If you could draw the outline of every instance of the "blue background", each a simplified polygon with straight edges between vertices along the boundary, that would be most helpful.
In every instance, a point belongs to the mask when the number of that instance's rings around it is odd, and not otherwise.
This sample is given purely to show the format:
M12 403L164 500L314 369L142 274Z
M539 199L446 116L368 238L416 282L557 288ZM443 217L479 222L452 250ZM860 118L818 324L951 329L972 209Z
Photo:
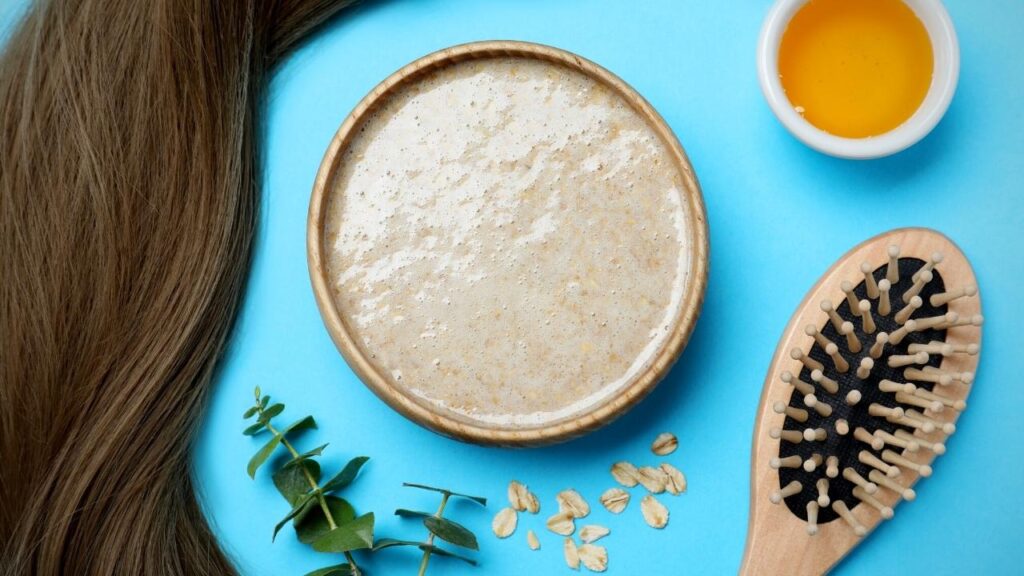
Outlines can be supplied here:
M608 525L609 574L730 574L739 567L746 534L751 433L761 386L778 337L805 292L834 260L859 241L896 226L921 225L940 229L957 241L976 267L987 319L981 365L969 407L933 476L919 484L919 499L896 509L896 518L880 527L835 571L839 574L1024 574L1024 390L1020 371L1024 219L1024 3L1018 0L951 0L948 4L960 38L963 63L959 90L946 117L930 137L901 155L872 162L839 161L813 152L794 140L771 115L757 86L754 57L759 28L770 1L383 0L348 12L303 47L275 74L267 115L263 216L246 302L196 448L196 471L214 529L245 575L299 574L332 561L299 544L288 530L271 545L271 527L287 510L264 470L252 482L244 466L258 444L239 433L254 384L288 404L283 420L314 413L322 427L299 443L305 447L330 441L324 464L331 471L355 454L374 457L347 496L362 510L378 513L378 535L420 539L423 528L390 515L395 507L434 509L434 496L400 487L402 481L429 483L490 497L489 509L455 504L450 513L481 536L480 569L443 559L432 561L432 574L566 574L559 538L542 528L558 489L578 488L596 508L587 520ZM593 59L628 81L657 108L680 137L703 185L711 229L712 269L703 315L679 364L650 397L618 422L585 438L555 447L530 450L490 449L461 444L430 433L395 414L360 384L336 351L321 322L308 281L304 240L309 193L322 155L338 126L360 98L395 69L429 52L454 44L483 39L518 39L552 44ZM638 513L639 490L626 513L614 518L597 505L597 495L614 484L606 471L614 460L650 461L649 442L664 429L678 434L681 448L670 459L689 475L689 493L664 499L673 516L665 531L647 529ZM544 501L540 516L522 516L518 533L502 542L490 535L490 518L505 504L505 486L512 477L528 483ZM417 560L411 551L387 551L364 563L376 574L415 574ZM544 548L531 553L524 542L527 527L537 531Z

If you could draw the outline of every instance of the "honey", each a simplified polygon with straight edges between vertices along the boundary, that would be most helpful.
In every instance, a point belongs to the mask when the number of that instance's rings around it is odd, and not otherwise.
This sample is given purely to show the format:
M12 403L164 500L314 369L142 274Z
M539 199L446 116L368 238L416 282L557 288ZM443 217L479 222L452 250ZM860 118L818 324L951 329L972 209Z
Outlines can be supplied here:
M900 0L811 0L794 15L782 37L778 59L780 80L790 102L811 124L838 137L863 138L885 134L909 119L923 102L931 84L934 65L932 47L926 28L910 7Z

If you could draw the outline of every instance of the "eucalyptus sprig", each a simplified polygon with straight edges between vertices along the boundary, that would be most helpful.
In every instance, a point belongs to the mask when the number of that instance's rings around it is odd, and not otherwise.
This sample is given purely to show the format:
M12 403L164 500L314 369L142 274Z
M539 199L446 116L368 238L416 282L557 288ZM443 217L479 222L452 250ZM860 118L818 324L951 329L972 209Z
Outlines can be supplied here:
M288 435L318 427L313 417L308 415L279 430L273 425L273 418L282 413L285 407L282 403L270 404L270 397L262 395L258 385L255 389L255 404L243 413L246 420L257 416L256 422L245 429L244 434L254 436L269 432L272 436L249 461L247 471L253 479L257 471L280 446L284 446L291 457L273 473L272 478L277 489L291 506L291 510L275 527L272 540L290 520L300 541L310 545L319 552L344 554L346 562L310 572L307 576L364 576L351 553L357 550L373 550L374 514L370 513L357 517L351 503L332 494L350 485L368 458L364 457L352 458L339 473L321 485L321 468L315 458L321 455L327 443L301 454L288 439Z
M436 492L442 495L438 510L433 515L427 512L399 509L394 512L398 516L421 519L428 532L426 540L422 542L391 539L379 539L372 550L376 551L387 548L403 546L416 547L424 551L417 576L425 576L431 555L456 558L475 566L477 561L471 558L438 546L434 544L435 537L459 547L476 551L479 547L475 535L463 525L443 517L447 504L452 497L466 499L486 507L486 498L457 493L443 489L418 484L404 483L403 486Z

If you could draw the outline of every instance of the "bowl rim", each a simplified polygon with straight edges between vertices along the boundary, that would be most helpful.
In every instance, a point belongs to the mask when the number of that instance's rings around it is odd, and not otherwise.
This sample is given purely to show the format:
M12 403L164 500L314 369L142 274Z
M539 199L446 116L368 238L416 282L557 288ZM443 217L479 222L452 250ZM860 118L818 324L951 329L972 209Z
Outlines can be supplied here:
M611 422L645 397L669 371L689 340L702 307L707 281L709 241L706 213L700 187L686 154L669 126L647 101L621 79L593 62L567 51L540 44L517 41L483 41L458 45L426 55L401 68L379 84L362 99L342 123L327 149L314 182L307 222L307 259L314 295L326 328L339 351L362 382L388 405L406 417L431 430L456 439L485 445L524 446L545 445L577 437ZM646 370L621 390L585 412L566 420L531 428L505 427L458 419L415 400L383 377L356 343L355 335L346 324L331 293L323 245L323 229L333 182L343 151L366 116L397 87L431 71L466 60L516 56L561 64L585 74L617 92L646 120L661 138L682 177L689 232L685 248L689 251L686 292L680 304L671 333Z
M791 134L811 148L832 156L850 159L873 159L895 154L917 143L931 132L947 111L957 88L960 65L959 44L953 23L941 0L901 0L916 13L928 32L932 46L935 66L931 85L918 110L904 123L881 135L863 138L845 138L828 133L815 126L794 110L783 89L778 72L778 52L783 34L793 16L810 0L776 0L766 16L759 38L757 53L758 78L762 92L773 113Z

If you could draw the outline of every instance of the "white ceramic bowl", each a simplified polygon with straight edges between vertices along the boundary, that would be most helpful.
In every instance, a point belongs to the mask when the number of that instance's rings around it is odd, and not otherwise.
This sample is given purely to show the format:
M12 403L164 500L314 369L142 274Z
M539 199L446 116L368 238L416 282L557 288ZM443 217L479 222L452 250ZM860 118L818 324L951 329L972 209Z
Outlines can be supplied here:
M940 0L903 0L922 21L930 37L934 56L933 77L928 93L917 111L905 123L882 135L865 138L848 138L832 135L816 127L794 110L783 89L778 70L778 53L782 37L791 19L808 0L777 0L767 16L762 28L758 49L758 71L761 88L774 114L793 135L810 147L823 153L838 157L854 159L873 159L894 154L911 146L926 136L937 124L945 113L954 95L958 79L960 62L958 41L952 21Z

